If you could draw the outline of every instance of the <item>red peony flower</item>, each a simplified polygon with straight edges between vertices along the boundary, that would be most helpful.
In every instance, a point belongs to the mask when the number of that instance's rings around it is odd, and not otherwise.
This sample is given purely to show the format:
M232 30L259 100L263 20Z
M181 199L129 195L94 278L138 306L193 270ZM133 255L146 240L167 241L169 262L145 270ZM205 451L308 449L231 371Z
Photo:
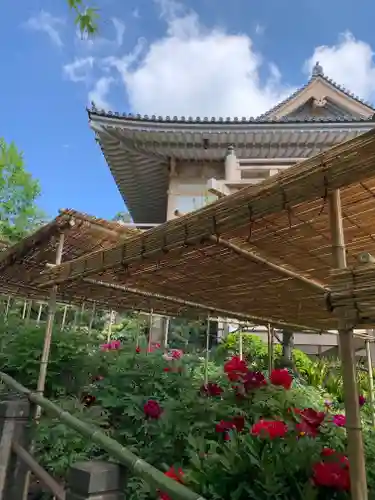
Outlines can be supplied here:
M178 349L173 349L171 355L172 359L179 360L183 355L183 351Z
M141 349L138 345L135 350L137 352L135 353L140 353L141 351Z
M333 422L336 426L341 427L345 427L346 423L346 416L341 414L337 414L333 416Z
M316 429L321 425L325 418L325 412L318 412L315 410L311 408L306 408L299 413L304 421L309 425L312 427L316 428Z
M233 356L231 360L227 361L224 365L224 371L227 375L230 381L237 381L243 378L243 376L248 372L246 361L241 360L239 356Z
M322 457L326 458L330 457L340 464L344 467L349 467L349 462L347 457L341 453L340 453L333 449L326 447L322 449L321 454Z
M283 437L287 434L288 429L287 425L282 421L274 420L270 421L261 419L251 427L251 435L263 437L268 437L272 439L279 437Z
M359 395L359 406L361 407L365 405L366 403L366 399L363 395Z
M150 399L145 403L144 407L143 407L146 418L157 419L159 419L163 411L158 402Z
M318 434L318 430L317 428L310 425L307 422L303 421L296 425L296 429L298 434L301 438L303 436L316 437Z
M270 377L270 381L272 385L279 386L281 386L288 390L290 389L293 381L293 379L288 370L284 368L285 369L276 369L272 370Z
M175 481L180 483L183 484L183 480L184 474L181 468L176 469L176 468L172 466L168 471L164 473L164 475ZM158 497L162 500L171 500L171 498L166 493L160 492Z
M241 432L244 430L245 424L245 418L242 416L237 416L232 419L233 424L234 424L237 431L237 432Z
M170 372L171 370L171 368L169 367L164 367L163 370L165 372Z
M200 392L202 395L211 396L220 396L223 392L223 390L218 384L209 382L201 387Z
M336 454L336 451L333 449L326 447L324 447L321 452L321 456L326 457L331 456Z
M350 479L348 467L346 467L338 462L330 461L328 462L320 462L316 463L313 467L313 480L316 486L321 486L328 487L340 490L349 491L350 489Z
M243 379L243 381L244 387L246 392L251 392L249 391L255 390L265 385L267 385L267 382L264 376L261 372L252 371L248 371L245 375Z

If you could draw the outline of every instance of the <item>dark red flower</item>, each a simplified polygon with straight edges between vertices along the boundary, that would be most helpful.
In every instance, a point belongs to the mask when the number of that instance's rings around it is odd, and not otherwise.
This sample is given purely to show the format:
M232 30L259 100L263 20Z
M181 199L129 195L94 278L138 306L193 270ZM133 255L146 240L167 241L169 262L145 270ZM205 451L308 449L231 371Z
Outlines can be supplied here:
M176 469L176 468L172 466L164 475L177 482L183 484L183 480L184 474L181 468ZM160 492L159 493L159 498L162 500L171 500L171 498L166 493Z
M221 433L226 432L232 430L236 428L234 422L230 420L230 421L221 420L217 425L216 423L216 427L215 429L217 433Z
M183 354L183 351L178 349L174 349L173 351L172 349L171 357L176 360L182 359L181 358Z
M255 436L266 437L273 439L279 437L283 437L287 434L288 429L287 425L283 422L278 420L265 420L261 419L251 427L251 434Z
M284 368L285 369L276 369L272 370L270 377L270 381L272 385L284 387L286 390L290 389L293 381L293 379L288 370Z
M359 395L359 406L361 407L365 405L366 403L366 399L363 395Z
M163 411L158 402L150 399L145 404L143 408L146 417L149 418L155 419L159 419Z
M317 428L310 425L307 422L303 421L296 425L296 429L298 434L300 437L305 436L316 437L318 434L318 430Z
M333 449L326 447L324 447L321 452L321 456L326 457L331 456L336 454L336 451Z
M224 364L224 371L227 375L230 381L236 381L241 380L248 371L246 361L241 360L239 356L234 356Z
M244 430L245 424L245 418L242 416L237 416L232 419L233 424L234 424L237 431L237 432L241 432Z
M200 391L202 395L211 396L220 396L223 392L223 390L218 384L209 382L201 387Z
M169 367L164 367L163 370L165 372L170 372L171 370L171 368Z
M350 489L350 479L348 467L344 466L340 462L330 461L328 462L320 462L316 463L313 467L313 480L316 486L321 486L328 487L340 490L349 491Z
M325 418L325 412L318 412L315 410L311 408L306 408L299 413L303 420L309 425L315 428L317 428L321 425Z
M138 345L135 350L137 352L135 353L140 353L141 351L141 349Z
M83 402L84 406L89 407L95 403L96 399L96 397L91 395L85 395L83 398Z
M248 371L245 375L243 379L244 389L245 387L246 393L250 391L255 390L265 385L267 385L267 382L264 376L261 372L253 371Z
M340 464L344 467L348 467L349 466L349 462L347 457L341 453L340 453L333 449L326 447L322 449L321 454L322 457L326 458L330 457Z
M93 382L99 382L103 380L105 378L101 375L98 375L93 377Z

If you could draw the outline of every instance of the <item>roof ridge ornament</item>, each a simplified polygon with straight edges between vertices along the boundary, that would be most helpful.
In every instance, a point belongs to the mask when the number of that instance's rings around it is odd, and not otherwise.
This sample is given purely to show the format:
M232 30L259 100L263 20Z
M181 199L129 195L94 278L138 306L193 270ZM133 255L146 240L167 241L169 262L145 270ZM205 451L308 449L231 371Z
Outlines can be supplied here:
M324 73L323 68L318 61L317 61L314 66L312 70L312 77L324 76Z

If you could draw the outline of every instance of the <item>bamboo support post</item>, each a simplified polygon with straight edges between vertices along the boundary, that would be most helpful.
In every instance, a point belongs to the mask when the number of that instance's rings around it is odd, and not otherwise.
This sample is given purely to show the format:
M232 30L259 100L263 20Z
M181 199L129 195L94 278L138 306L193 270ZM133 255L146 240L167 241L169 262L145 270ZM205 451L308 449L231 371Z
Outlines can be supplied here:
M168 348L168 338L170 322L170 318L168 317L166 317L164 321L164 331L163 346L165 350Z
M39 325L41 318L42 311L43 305L42 303L39 303L38 312L37 319L36 323L38 324L36 325Z
M5 320L8 316L9 310L10 308L11 296L8 296L6 305L5 314Z
M270 375L273 369L273 338L274 340L273 330L270 324L268 324L267 327L267 333L268 361L268 369L269 375Z
M57 286L55 284L51 291L48 306L48 312L45 335L43 350L41 359L39 375L37 385L37 393L43 395L44 391L51 344L53 325L56 307ZM64 233L61 233L59 237L58 247L57 247L55 263L57 265L61 264L64 242ZM38 406L35 411L35 417L38 421L42 409Z
M205 355L204 376L204 384L207 385L208 383L208 369L210 350L209 351L210 343L210 316L207 317L206 336L206 350Z
M371 353L370 342L371 341L367 340L365 341L368 373L368 380L369 388L368 392L371 408L372 425L375 427L375 415L374 386L373 375L372 358Z
M29 323L32 309L32 300L31 300L29 301L28 301L26 317L25 321L27 325Z
M348 457L350 466L351 496L352 500L368 500L363 440L361 425L360 412L358 400L358 393L355 368L356 364L353 341L353 327L346 322L345 318L338 317L338 324L343 380L346 417L346 424L348 444ZM336 189L329 194L329 211L332 245L333 268L342 269L346 268L346 254L341 206L340 190Z
M66 320L68 307L69 306L65 305L63 311L62 320L60 330L62 331L65 327Z
M112 335L112 329L113 315L114 311L112 310L111 309L110 314L108 327L107 338L107 343L109 343L111 339Z
M93 324L95 317L96 307L96 303L94 302L92 306L90 318L89 325L89 333L91 333L93 325Z
M22 319L25 319L27 307L27 302L28 301L24 300L23 307L22 315Z
M239 341L239 355L241 361L243 358L243 334L242 329L240 324Z
M153 316L153 309L150 310L149 321L149 327L148 344L147 353L151 352L152 334Z
M81 307L79 317L79 322L78 326L82 326L84 314L85 308L85 302L83 301L81 305Z

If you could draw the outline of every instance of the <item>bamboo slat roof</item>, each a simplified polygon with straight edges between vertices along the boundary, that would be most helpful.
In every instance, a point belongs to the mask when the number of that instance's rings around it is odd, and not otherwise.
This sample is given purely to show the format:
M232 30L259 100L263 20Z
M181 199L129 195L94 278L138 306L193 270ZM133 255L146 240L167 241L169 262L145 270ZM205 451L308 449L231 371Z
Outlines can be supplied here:
M204 208L132 237L111 249L95 252L44 272L37 282L44 287L57 283L64 289L79 291L84 278L98 279L108 282L198 302L210 307L223 309L321 329L336 328L336 317L325 307L324 290L328 287L332 260L327 196L330 190L341 188L344 224L349 266L360 251L375 252L375 131L371 131L303 162L257 185L245 188Z

